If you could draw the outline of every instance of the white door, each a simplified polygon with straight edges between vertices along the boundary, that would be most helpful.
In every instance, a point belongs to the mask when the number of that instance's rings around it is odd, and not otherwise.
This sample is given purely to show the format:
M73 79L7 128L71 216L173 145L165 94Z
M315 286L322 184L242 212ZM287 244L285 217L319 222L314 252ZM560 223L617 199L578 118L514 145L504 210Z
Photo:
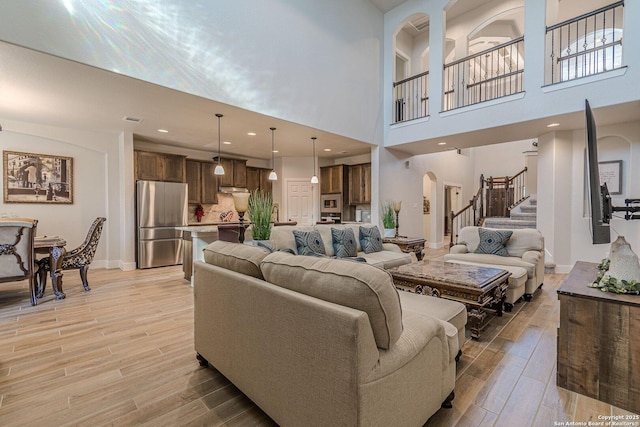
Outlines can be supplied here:
M314 224L315 220L313 213L313 185L308 181L289 181L287 184L287 195L286 218L287 221L296 221L300 225L310 225Z

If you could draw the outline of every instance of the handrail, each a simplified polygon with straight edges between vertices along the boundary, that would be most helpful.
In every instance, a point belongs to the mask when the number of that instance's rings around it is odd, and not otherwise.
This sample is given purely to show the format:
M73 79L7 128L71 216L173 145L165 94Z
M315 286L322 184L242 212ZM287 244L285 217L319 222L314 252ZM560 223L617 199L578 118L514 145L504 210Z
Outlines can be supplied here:
M581 20L609 10L615 8L619 6L624 6L624 0L622 0L615 3L602 7L598 9L567 20L557 24L551 25L553 26L546 27L546 33L553 30L573 23Z
M394 88L398 85L405 83L417 78L428 75L429 73L428 69L427 71L421 73L414 76L409 77L404 79L397 82L394 82L393 85Z
M525 193L524 179L527 171L527 167L524 168L513 176L495 177L484 178L484 174L480 176L480 186L477 191L468 204L457 212L450 212L449 217L451 228L451 234L450 247L457 243L458 233L461 228L471 225L478 225L485 217L492 216L492 210L493 206L485 202L489 194L495 190L506 191L506 202L504 206L507 212L528 197ZM502 211L502 207L498 210Z
M485 55L513 44L515 44L521 41L524 41L524 36L522 36L517 38L493 47L474 54L446 64L444 64L443 68L447 68L447 67L456 65L463 62L473 59L477 57Z

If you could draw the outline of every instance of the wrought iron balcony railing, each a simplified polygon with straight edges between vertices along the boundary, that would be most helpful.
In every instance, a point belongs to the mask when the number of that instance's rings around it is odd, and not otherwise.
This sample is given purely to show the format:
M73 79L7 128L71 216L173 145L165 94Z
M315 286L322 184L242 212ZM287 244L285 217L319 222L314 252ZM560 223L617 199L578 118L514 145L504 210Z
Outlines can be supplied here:
M524 79L524 36L508 42L444 65L444 88L443 111L446 111L522 92Z
M624 1L619 1L610 5L546 28L546 38L548 53L548 62L546 67L545 84L554 84L601 73L622 67L622 53Z
M394 83L393 86L393 97L394 101L393 108L393 123L397 123L416 119L428 116L428 82L429 72L426 71L417 75Z

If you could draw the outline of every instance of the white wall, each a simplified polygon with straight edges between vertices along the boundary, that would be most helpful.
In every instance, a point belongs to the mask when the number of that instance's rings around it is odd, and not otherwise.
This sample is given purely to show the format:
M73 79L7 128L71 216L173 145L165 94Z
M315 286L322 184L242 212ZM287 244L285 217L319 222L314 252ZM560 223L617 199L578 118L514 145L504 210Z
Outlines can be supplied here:
M253 0L218 2L211 0L178 1L174 0L115 0L111 1L91 0L68 2L44 0L4 0L0 17L0 39L6 41L257 112L368 142L379 143L382 41L383 14L368 0L341 1Z
M478 181L481 174L484 174L485 178L494 177L512 176L516 173L521 171L525 166L525 157L523 153L532 148L531 140L523 140L508 143L496 144L472 148L474 159L474 171L473 175Z
M409 156L393 150L383 149L380 156L381 168L379 180L380 195L378 200L402 200L402 208L399 217L399 234L415 237L422 236L428 239L427 244L431 247L442 247L443 243L444 205L444 185L451 185L463 188L461 199L463 204L468 200L477 189L470 172L473 171L473 157L452 151L441 153L417 156ZM430 232L428 236L424 234L423 195L423 189L424 175L428 173L435 178L435 198L431 196ZM372 215L380 207L372 205Z
M74 198L73 204L48 204L0 203L0 212L38 219L38 235L59 235L67 241L70 250L82 243L91 224L99 215L107 218L93 264L94 268L115 268L130 269L135 268L133 221L133 184L128 187L123 184L133 182L132 167L132 144L131 135L119 135L59 128L1 119L4 131L0 132L0 149L5 150L73 157L73 176ZM130 163L131 169L121 167Z

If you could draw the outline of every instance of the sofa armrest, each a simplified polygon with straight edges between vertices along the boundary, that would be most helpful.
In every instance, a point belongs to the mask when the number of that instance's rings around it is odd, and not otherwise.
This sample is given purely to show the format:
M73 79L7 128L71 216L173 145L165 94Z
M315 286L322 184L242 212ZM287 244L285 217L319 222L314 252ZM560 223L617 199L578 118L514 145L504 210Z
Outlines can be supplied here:
M468 251L467 246L465 245L460 244L456 244L449 249L449 253L456 254L463 253L467 253Z
M443 362L439 369L445 371L450 362L450 343L446 335L444 323L432 317L411 312L404 312L403 317L403 332L398 341L388 350L379 349L380 355L379 362L367 377L366 382L376 381L398 370L415 358L417 354L423 351L434 351L424 348L439 342L434 348L439 348L440 353L437 358ZM434 367L434 372L439 372L436 367Z
M526 251L522 256L523 261L525 261L531 263L535 265L538 265L542 256L542 253L538 251Z
M391 243L383 243L383 250L388 251L390 251L400 253L402 252L400 248L397 244Z

